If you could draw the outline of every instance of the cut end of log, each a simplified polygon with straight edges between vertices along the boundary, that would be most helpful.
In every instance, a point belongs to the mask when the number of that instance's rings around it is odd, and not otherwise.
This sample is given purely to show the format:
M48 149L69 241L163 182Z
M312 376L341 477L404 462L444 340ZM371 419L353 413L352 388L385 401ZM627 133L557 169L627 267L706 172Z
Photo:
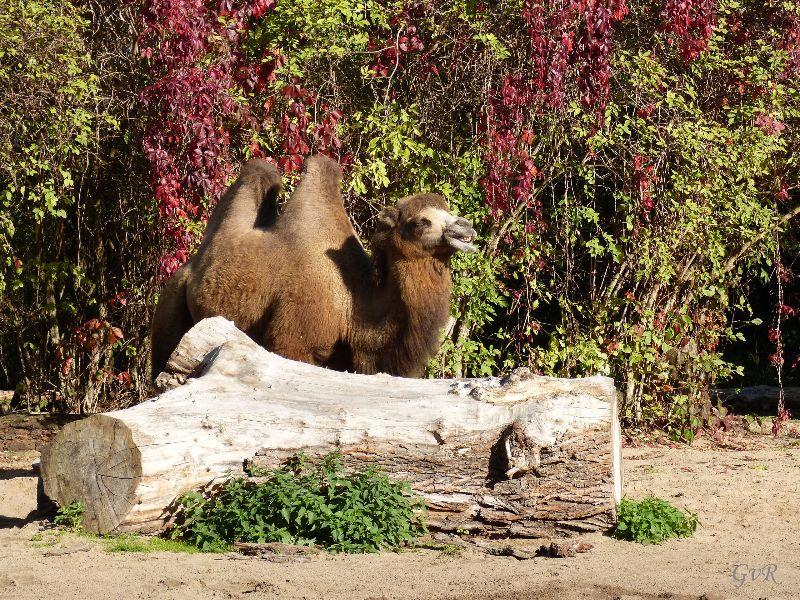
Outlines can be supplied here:
M41 475L46 495L63 507L80 500L83 504L84 510L83 525L86 530L93 533L114 532L136 502L135 491L142 477L141 454L132 437L130 429L120 419L98 414L67 425L42 452Z

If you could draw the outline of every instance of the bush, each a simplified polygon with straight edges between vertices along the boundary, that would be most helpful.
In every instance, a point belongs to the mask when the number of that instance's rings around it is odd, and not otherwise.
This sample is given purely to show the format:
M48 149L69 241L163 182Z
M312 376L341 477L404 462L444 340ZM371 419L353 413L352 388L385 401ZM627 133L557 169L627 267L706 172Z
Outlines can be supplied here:
M617 539L633 541L643 544L658 544L667 539L678 537L687 537L693 534L698 524L697 515L681 511L662 499L653 496L649 496L640 501L634 501L624 498L617 507L617 524L612 535Z
M132 7L104 1L7 0L0 11L0 267L0 389L16 388L19 405L24 409L88 412L122 406L145 397L147 387L138 385L149 354L145 345L156 264L152 211L140 141L136 133L135 88L141 80L129 51L136 33L130 28Z
M625 393L621 413L626 426L663 426L675 437L690 438L702 424L709 389L741 376L743 364L758 378L797 366L797 284L790 282L800 195L800 41L800 5L782 0L720 0L704 3L606 0L580 3L369 0L177 2L165 0L59 2L14 0L0 25L9 34L0 43L0 255L7 256L0 279L0 387L16 387L26 407L91 411L134 402L147 394L148 326L160 276L170 275L194 251L216 200L245 158L263 155L278 162L290 193L305 156L318 152L338 158L345 170L345 201L359 234L367 239L381 206L420 189L442 193L457 213L473 220L480 234L480 253L454 258L453 321L428 372L437 376L482 376L516 364L556 376L610 374ZM768 296L779 279L786 290L782 301Z
M420 513L423 504L412 495L408 485L393 482L372 467L345 475L336 454L325 457L317 466L312 466L302 457L292 461L287 466L262 475L267 481L255 482L246 478L234 478L226 482L218 492L205 496L196 492L187 493L179 500L182 507L181 519L172 532L173 539L180 539L205 551L219 549L237 541L261 543L272 542L307 545L320 545L333 552L367 553L385 549L395 549L424 533L426 529Z

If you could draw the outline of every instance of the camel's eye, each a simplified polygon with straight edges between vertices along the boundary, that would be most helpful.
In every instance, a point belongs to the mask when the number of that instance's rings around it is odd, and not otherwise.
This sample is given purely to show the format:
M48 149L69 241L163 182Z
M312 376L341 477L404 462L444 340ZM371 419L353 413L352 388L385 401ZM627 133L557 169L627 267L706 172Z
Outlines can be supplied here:
M431 221L424 217L416 217L408 220L406 224L407 235L414 237L419 237L425 234L431 227Z

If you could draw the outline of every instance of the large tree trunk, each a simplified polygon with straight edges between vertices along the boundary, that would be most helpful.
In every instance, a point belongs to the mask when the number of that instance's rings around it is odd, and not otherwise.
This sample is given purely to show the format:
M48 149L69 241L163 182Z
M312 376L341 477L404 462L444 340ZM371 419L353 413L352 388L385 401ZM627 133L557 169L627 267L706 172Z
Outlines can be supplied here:
M65 427L42 454L41 467L45 493L62 506L81 499L85 507L84 525L88 530L101 533L119 530L156 531L169 519L177 495L241 469L247 458L271 467L300 450L314 457L337 449L342 452L346 466L378 465L392 477L404 479L427 500L431 528L443 530L466 530L483 535L542 536L607 528L613 522L615 502L621 497L620 437L616 415L616 395L612 380L604 377L570 380L534 376L522 368L503 379L421 380L341 373L285 359L262 349L222 317L202 321L185 335L158 382L170 390L134 408L93 416Z

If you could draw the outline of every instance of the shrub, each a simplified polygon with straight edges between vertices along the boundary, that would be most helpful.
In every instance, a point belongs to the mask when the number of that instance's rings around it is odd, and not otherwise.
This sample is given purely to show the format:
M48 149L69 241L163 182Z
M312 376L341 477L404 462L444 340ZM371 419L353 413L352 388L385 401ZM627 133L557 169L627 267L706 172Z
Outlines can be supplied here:
M617 524L612 535L617 539L633 541L643 544L658 544L667 539L678 537L687 537L693 534L698 524L697 516L692 513L681 511L662 499L653 496L649 496L640 501L624 499L620 502L617 508Z
M0 11L0 256L0 389L16 388L21 406L29 410L94 411L127 404L146 395L146 386L138 386L139 361L149 353L139 351L148 329L147 307L153 297L152 274L155 270L153 221L149 196L142 182L144 162L135 130L135 87L141 80L129 55L133 37L130 7L107 1L6 0Z
M711 5L609 0L577 5L550 2L496 3L371 1L231 3L220 16L211 4L196 3L191 15L201 26L182 29L183 45L158 20L180 19L165 1L147 0L146 46L159 85L148 89L154 134L148 141L161 211L170 216L169 238L177 240L165 263L172 270L193 244L230 164L249 154L274 158L291 184L305 156L316 151L337 157L345 167L346 204L360 232L369 233L379 206L422 188L443 193L457 212L473 219L481 236L481 253L456 258L452 326L428 372L439 376L484 375L521 363L545 374L571 377L597 373L612 375L624 391L622 414L626 424L667 427L680 436L699 427L698 406L706 402L709 387L742 371L723 357L724 346L740 339L751 312L747 291L754 280L769 279L776 257L775 230L788 227L796 197L799 161L792 152L800 126L800 88L797 76L800 9L783 1L719 0ZM183 118L204 97L203 128ZM186 160L191 151L213 156L215 160ZM180 52L184 44L199 49L194 55ZM232 88L229 95L220 92L220 81Z
M344 165L345 203L359 233L368 238L381 206L411 192L426 190L443 193L456 213L471 218L480 232L480 253L454 258L453 320L429 373L438 376L487 376L515 363L549 375L609 374L624 392L621 414L626 425L665 427L674 437L690 438L700 426L709 388L740 376L744 363L760 378L777 368L798 373L797 284L790 281L800 198L800 138L800 5L783 0L492 2L378 0L177 2L169 0L12 1L0 21L0 89L0 257L0 387L17 387L28 407L89 411L132 402L146 395L147 326L156 297L156 274L169 275L193 252L217 198L244 159L261 155L278 163L290 193L305 156L320 151ZM768 296L780 280L786 295ZM725 351L738 343L747 353Z
M300 457L286 466L264 474L267 480L258 482L239 477L227 481L218 492L211 495L190 492L181 497L182 516L172 533L173 539L179 539L205 550L215 550L237 541L261 543L276 542L306 545L316 544L334 552L364 553L397 548L421 535L426 529L420 513L423 504L411 494L407 484L393 482L372 467L345 475L336 453L326 457L315 467Z

